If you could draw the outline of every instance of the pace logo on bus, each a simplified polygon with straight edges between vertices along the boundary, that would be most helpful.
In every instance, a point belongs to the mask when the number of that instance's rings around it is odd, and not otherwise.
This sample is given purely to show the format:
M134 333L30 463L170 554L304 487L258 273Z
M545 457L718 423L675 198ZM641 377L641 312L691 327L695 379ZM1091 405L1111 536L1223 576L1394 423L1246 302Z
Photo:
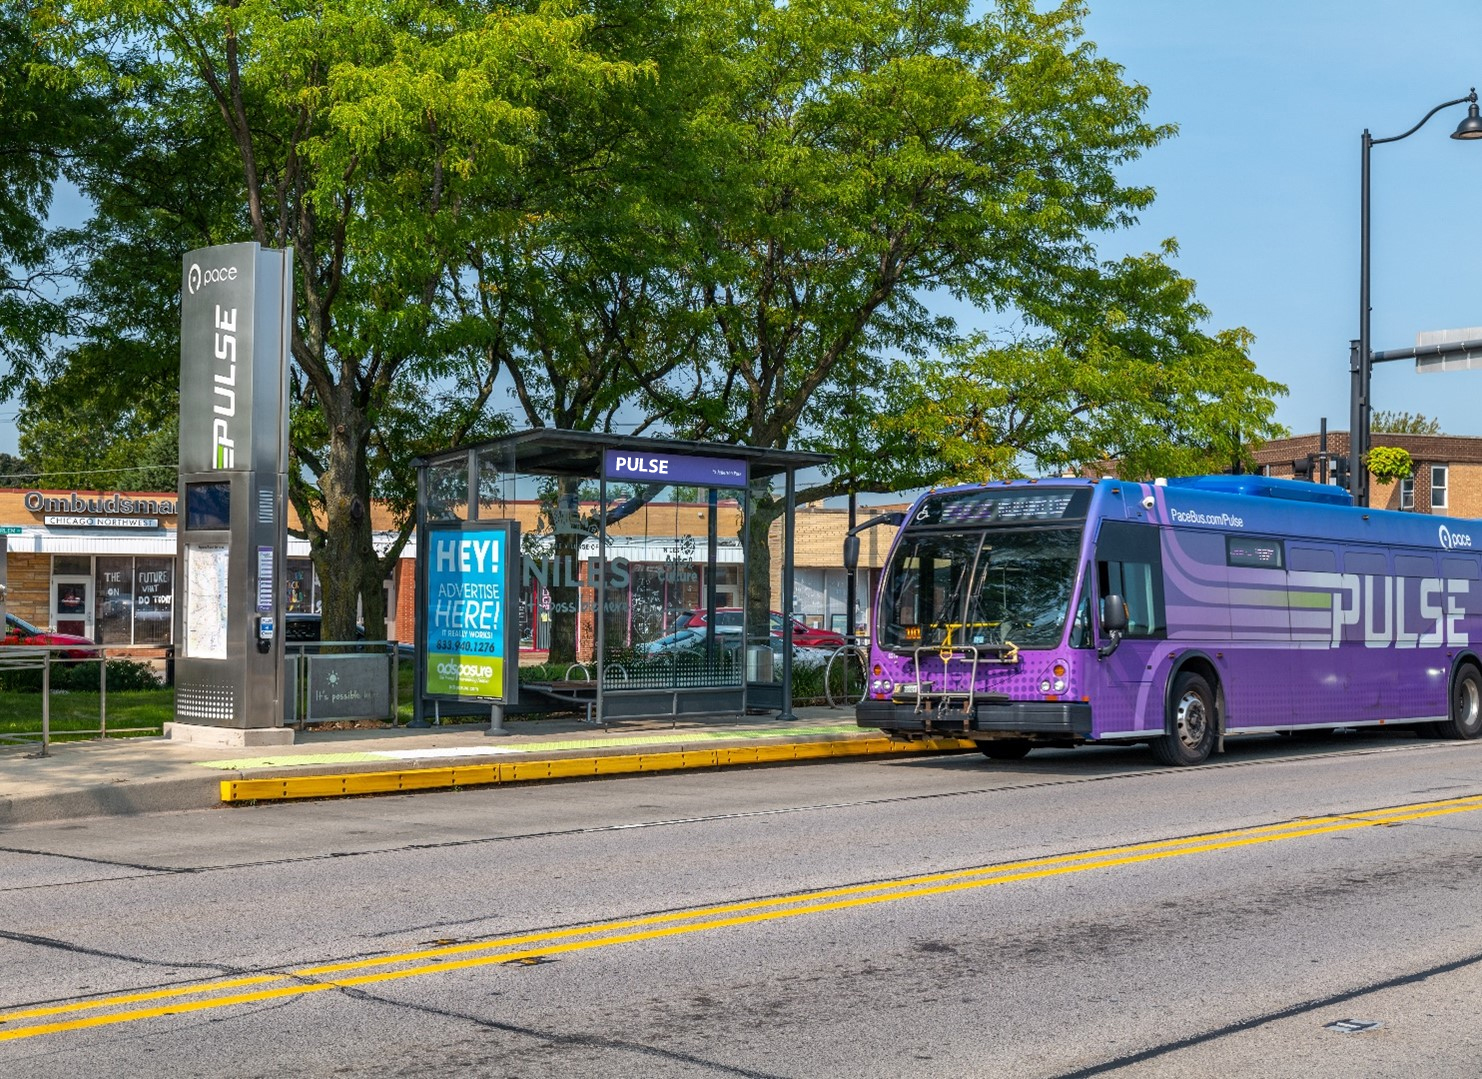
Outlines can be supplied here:
M1469 549L1473 547L1471 534L1451 531L1446 525L1442 524L1439 528L1439 541L1442 548L1447 550L1460 549Z

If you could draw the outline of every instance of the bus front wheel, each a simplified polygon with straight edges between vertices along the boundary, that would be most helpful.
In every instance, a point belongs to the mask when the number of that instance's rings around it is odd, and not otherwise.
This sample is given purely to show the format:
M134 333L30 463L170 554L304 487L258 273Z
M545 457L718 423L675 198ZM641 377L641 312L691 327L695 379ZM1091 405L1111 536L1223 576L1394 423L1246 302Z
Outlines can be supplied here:
M1448 720L1436 725L1443 737L1455 739L1475 739L1482 733L1482 677L1476 667L1469 664L1459 669L1451 694L1450 716Z
M1190 766L1203 763L1213 750L1217 731L1217 719L1213 694L1208 683L1198 674L1183 672L1175 681L1169 707L1168 734L1151 742L1152 753L1162 764L1173 766Z

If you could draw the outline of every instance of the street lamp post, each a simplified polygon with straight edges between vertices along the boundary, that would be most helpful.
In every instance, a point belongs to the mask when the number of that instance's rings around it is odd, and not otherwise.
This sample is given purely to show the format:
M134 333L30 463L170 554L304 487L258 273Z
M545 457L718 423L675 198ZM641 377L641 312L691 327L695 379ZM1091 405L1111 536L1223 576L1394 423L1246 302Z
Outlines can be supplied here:
M1361 180L1360 318L1359 338L1351 343L1350 358L1351 378L1349 472L1350 492L1356 505L1367 506L1369 498L1368 468L1365 462L1370 446L1370 385L1373 356L1370 334L1370 152L1373 145L1399 141L1412 135L1440 110L1464 103L1469 103L1468 114L1450 137L1460 140L1482 139L1482 118L1479 114L1478 95L1474 87L1467 96L1442 103L1431 110L1410 129L1397 136L1374 139L1367 128L1362 132Z

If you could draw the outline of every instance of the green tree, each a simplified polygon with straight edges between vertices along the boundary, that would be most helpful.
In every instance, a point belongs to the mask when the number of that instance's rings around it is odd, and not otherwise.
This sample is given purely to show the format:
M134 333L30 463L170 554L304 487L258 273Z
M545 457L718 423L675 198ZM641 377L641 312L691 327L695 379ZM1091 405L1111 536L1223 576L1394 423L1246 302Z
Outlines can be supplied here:
M0 0L0 401L16 391L31 367L45 356L48 341L66 329L65 314L58 300L60 272L50 256L45 227L56 185L65 176L74 153L96 133L98 100L85 94L41 42L40 25L33 5L15 0Z
M1246 447L1283 433L1274 420L1274 397L1286 389L1258 374L1248 355L1250 335L1241 329L1208 334L1199 328L1210 313L1193 298L1193 285L1154 254L1125 259L1085 272L1082 293L1086 307L1043 312L1041 332L999 344L979 334L927 362L897 363L888 389L892 406L874 421L874 430L904 486L989 480L1084 469L1112 471L1129 478L1189 474L1226 468L1233 459L1249 459Z
M82 227L58 230L51 239L55 259L77 269L63 303L71 333L22 380L21 440L29 457L47 474L68 474L67 485L172 490L176 487L178 402L180 257L182 252L240 236L242 213L232 197L241 184L233 147L185 87L166 78L163 69L122 59L117 74L129 84L128 98L113 103L110 122L73 162L72 176L94 211Z
M33 486L39 481L35 469L23 458L7 453L0 452L0 487L16 488Z
M1243 330L1204 336L1196 328L1206 313L1160 255L1107 263L1098 260L1095 240L1134 221L1154 192L1118 181L1118 169L1173 133L1142 119L1147 93L1082 38L1083 4L1001 0L977 8L962 0L802 0L783 5L755 0L733 5L736 22L716 49L728 61L701 109L718 182L698 195L708 240L706 261L690 271L696 304L709 320L698 379L687 386L671 379L669 407L691 434L765 447L849 448L826 481L801 492L804 500L856 489L889 490L972 466L1003 474L1020 452L1042 452L1047 460L1098 457L1113 449L1140 463L1151 459L1161 432L1203 452L1234 437L1223 421L1237 414L1257 434L1269 428L1271 384L1254 377ZM1002 445L1018 421L1000 403L1033 382L1041 394L1077 387L1119 439L1095 438L1087 427L1061 448L1027 430ZM1009 349L990 349L981 337L959 343L952 320L933 315L926 302L933 293L1021 321L1025 331ZM750 539L753 557L766 556L765 530L783 509L771 492L760 491ZM763 561L749 573L753 617L768 604L769 572ZM1232 374L1239 408L1216 406ZM955 371L970 359L982 366L975 379L957 380Z
M1440 421L1418 413L1413 414L1407 411L1380 410L1371 415L1371 432L1404 434L1437 435L1442 434Z
M703 97L715 59L702 51L699 27L711 24L724 5L607 0L585 41L591 50L643 74L564 101L562 108L545 110L511 194L498 190L470 203L491 227L469 245L465 272L450 276L450 306L466 325L479 325L486 368L507 375L512 418L523 426L634 433L649 429L663 419L663 405L644 390L693 362L696 316L686 302L682 269L695 261L694 192L714 181L698 148L707 136L693 124L694 102ZM596 519L569 508L578 501L580 478L559 476L545 493L545 512L558 564L575 563L580 540L596 531ZM564 577L552 585L551 662L576 659L577 585ZM625 513L642 502L629 500ZM521 210L511 219L509 204Z
M477 347L487 330L442 317L447 277L470 243L490 232L490 219L468 207L502 204L506 218L516 215L508 190L538 132L543 107L587 96L604 83L633 77L631 65L609 64L582 46L593 19L540 7L529 12L464 3L412 6L390 4L162 3L157 0L77 0L61 21L75 30L74 48L88 48L102 28L112 29L107 56L79 55L114 72L140 72L148 84L179 89L180 99L214 115L240 173L230 206L239 238L293 251L297 312L292 338L294 409L289 487L325 588L325 634L347 640L352 635L357 602L372 633L383 623L382 581L411 526L384 556L373 550L368 505L392 466L404 469L410 456L488 429L485 408L499 373Z

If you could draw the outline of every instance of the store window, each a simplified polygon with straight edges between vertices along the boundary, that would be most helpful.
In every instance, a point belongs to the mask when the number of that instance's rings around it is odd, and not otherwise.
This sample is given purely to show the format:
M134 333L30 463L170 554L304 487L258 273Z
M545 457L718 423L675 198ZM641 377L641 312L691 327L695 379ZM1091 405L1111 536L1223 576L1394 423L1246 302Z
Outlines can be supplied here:
M289 558L286 565L286 613L312 613L320 610L317 584L311 560L307 558Z
M109 557L101 556L96 559L96 598L95 625L96 641L106 645L129 645L133 643L133 615L134 561L132 557Z
M171 640L172 631L174 559L159 557L141 557L135 559L134 580L134 644L139 645L165 644Z
M101 644L119 646L168 644L172 637L174 559L167 557L98 556L56 556L53 561L54 622L59 628L65 620L70 625L89 625L87 634Z

